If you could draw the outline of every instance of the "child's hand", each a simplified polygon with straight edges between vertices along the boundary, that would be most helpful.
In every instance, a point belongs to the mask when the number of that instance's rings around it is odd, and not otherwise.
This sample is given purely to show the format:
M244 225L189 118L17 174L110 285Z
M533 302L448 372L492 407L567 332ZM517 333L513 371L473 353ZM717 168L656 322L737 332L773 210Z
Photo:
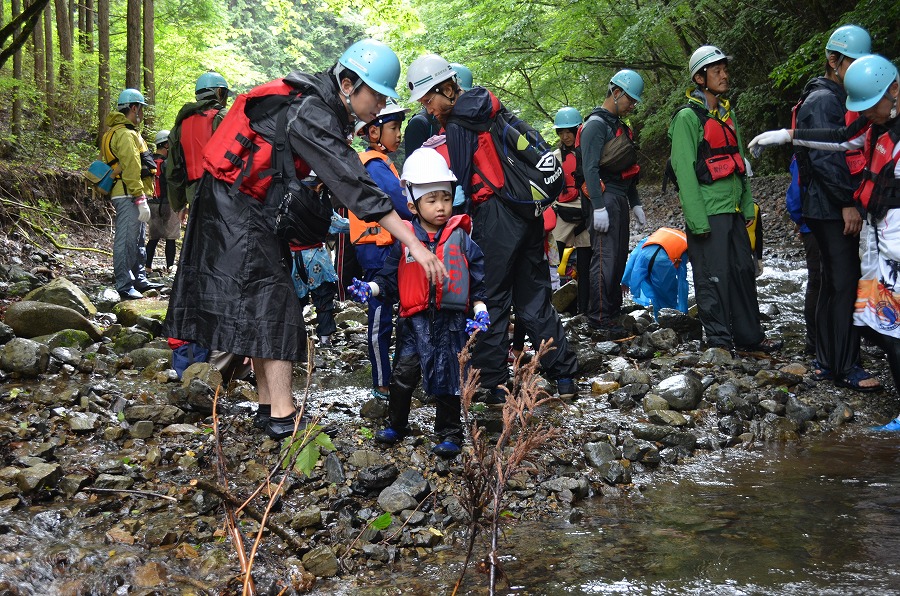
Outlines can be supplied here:
M487 311L480 311L475 314L474 319L467 319L466 327L466 331L470 336L477 331L486 332L491 323L489 315Z
M372 291L369 283L358 279L354 277L352 285L348 286L347 289L350 293L351 296L354 301L362 303L367 303L372 295Z

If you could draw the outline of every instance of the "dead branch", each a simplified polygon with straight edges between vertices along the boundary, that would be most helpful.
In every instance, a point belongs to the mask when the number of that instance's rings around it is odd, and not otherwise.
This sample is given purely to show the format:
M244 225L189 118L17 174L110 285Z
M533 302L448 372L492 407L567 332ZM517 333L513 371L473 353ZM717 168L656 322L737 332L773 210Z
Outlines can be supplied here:
M60 244L53 235L46 229L26 219L25 220L31 228L45 237L59 250L68 250L88 252L95 252L106 256L113 257L112 252L91 247L79 247Z

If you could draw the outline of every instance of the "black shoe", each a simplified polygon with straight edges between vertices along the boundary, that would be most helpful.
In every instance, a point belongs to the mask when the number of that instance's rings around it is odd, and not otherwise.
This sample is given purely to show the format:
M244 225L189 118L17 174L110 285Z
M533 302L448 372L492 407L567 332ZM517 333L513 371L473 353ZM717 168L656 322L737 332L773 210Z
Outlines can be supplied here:
M124 301L129 300L141 299L144 296L139 291L134 288L132 288L127 291L118 291L120 299Z
M755 345L749 346L736 346L735 349L738 352L743 352L747 353L760 352L767 354L771 354L780 350L783 346L783 340L775 340L767 338Z
M299 414L296 410L293 414L283 418L277 418L273 417L269 418L264 428L266 434L271 438L275 440L280 440L290 436L294 433L295 425L295 419ZM304 415L297 426L298 434L308 425L310 424L311 420L308 416Z
M260 430L265 429L269 422L272 416L261 415L257 414L253 416L253 427Z
M496 387L488 392L483 398L483 403L490 405L501 405L506 403L508 394L504 387Z
M135 284L134 287L137 291L144 292L149 290L160 289L166 286L159 283L144 281L144 282Z
M629 331L615 320L605 320L598 324L589 321L588 325L590 329L594 330L609 340L621 339L629 336Z

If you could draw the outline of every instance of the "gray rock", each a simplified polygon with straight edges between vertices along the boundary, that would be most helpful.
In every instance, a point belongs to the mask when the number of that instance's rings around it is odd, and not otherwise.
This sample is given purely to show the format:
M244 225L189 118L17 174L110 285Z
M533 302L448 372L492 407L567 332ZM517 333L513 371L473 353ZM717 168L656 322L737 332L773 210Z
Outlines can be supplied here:
M664 308L660 310L657 316L657 323L663 328L670 328L680 335L686 336L692 339L700 339L702 336L702 325L699 320L677 310Z
M678 334L671 328L664 327L650 334L649 339L650 344L654 349L664 351L672 350L678 345L679 341Z
M598 468L603 480L610 484L627 484L631 483L631 473L630 468L626 467L621 461L610 461Z
M415 508L418 504L417 500L400 488L392 485L383 489L379 495L377 500L380 507L384 510L391 513L396 513L405 509Z
M674 430L670 427L660 425L645 423L636 423L632 425L632 432L635 438L650 441L659 442Z
M207 362L195 362L187 367L184 371L182 377L182 385L187 388L196 379L201 381L214 390L218 386L223 385L223 378L221 372L214 366Z
M392 464L384 464L386 465L374 466L360 470L352 487L355 493L370 494L375 492L379 492L391 484L398 477L398 469Z
M325 471L325 478L328 483L344 485L346 478L340 458L333 451L326 456L324 465Z
M381 420L388 416L389 411L388 402L380 399L369 399L364 402L360 410L360 416L367 419L376 420Z
M99 425L99 415L95 413L91 412L84 413L75 411L68 414L66 421L73 432L88 432L96 430Z
M0 368L7 371L25 376L38 376L47 370L50 358L50 352L47 346L31 340L17 337L5 344L0 350Z
M686 374L680 374L668 378L661 381L654 392L664 399L670 405L671 409L678 410L690 410L695 408L701 399L703 390L701 382L694 375Z
M668 409L669 405L667 401L655 394L648 394L643 397L642 403L643 411L648 412L654 410L659 410Z
M570 492L574 500L582 499L588 496L590 490L590 486L587 480L583 478L557 477L541 483L541 487L550 492L559 493L566 491Z
M53 280L49 283L30 292L25 296L24 300L41 302L66 307L76 311L86 317L91 317L97 314L97 310L88 297L81 289L66 278L62 277Z
M785 416L789 419L797 426L801 425L805 422L816 419L817 411L815 407L805 404L795 396L791 396L788 400L785 407Z
M571 280L563 285L552 294L551 302L557 312L565 312L577 299L577 293L578 289L576 280Z
M615 447L607 442L593 442L584 444L584 454L587 461L591 466L599 468L610 461L616 460L620 457Z
M86 347L92 343L90 336L83 331L72 329L67 329L51 334L32 338L33 340L46 345L52 350L59 348L76 348L81 349Z
M837 426L853 420L855 414L852 408L844 402L838 402L834 409L830 415L828 421L833 426Z
M115 353L120 355L127 354L142 347L151 340L151 335L147 332L134 327L123 328L113 341L112 348Z
M651 410L648 414L650 421L655 424L660 424L675 427L682 427L688 425L688 420L680 413L673 410L664 409L660 410Z
M407 493L415 499L420 500L426 496L430 491L430 486L428 482L418 471L411 469L407 469L393 482L392 486Z
M302 557L302 562L307 571L318 577L331 577L337 574L339 566L337 558L331 548L325 545L321 545L314 548Z
M771 386L775 387L782 386L792 387L798 384L802 381L802 376L779 370L764 369L757 372L754 378L758 387Z
M135 422L129 429L129 434L132 438L139 439L146 439L153 436L154 428L153 422L146 420Z
M182 423L180 424L171 424L166 426L160 430L160 435L167 436L190 435L202 434L203 431L194 424L188 424Z
M98 310L112 315L112 309L122 300L116 290L112 288L102 288L93 299L97 306Z
M46 489L54 489L62 476L62 470L60 465L55 463L39 463L30 467L24 469L18 472L15 477L16 482L21 492L25 494L31 494Z
M168 363L168 367L171 367L172 357L172 351L168 349L161 349L155 348L143 347L131 351L129 354L133 361L133 366L137 369L142 369L154 362L160 359L165 359Z
M14 331L18 337L31 338L37 336L47 335L66 329L74 329L86 332L96 342L102 337L99 329L79 312L67 307L33 301L22 301L13 304L8 307L5 314L5 321Z
M650 385L652 381L651 377L648 372L638 369L632 368L621 371L619 378L619 383L624 386L633 384L644 385Z
M367 324L367 312L355 304L349 303L350 305L338 312L336 312L334 316L336 324L345 328L349 326L360 326L365 327Z
M13 329L8 325L4 323L0 322L0 346L8 342L15 337L15 333Z
M720 432L729 437L734 438L740 436L744 431L744 424L740 417L736 415L727 415L720 418L717 425Z
M375 466L380 466L386 463L384 456L381 453L374 451L362 449L358 449L351 452L347 458L347 463L359 469L367 468Z
M798 424L787 418L778 416L770 413L766 415L761 421L754 421L753 425L754 431L757 437L766 442L793 442L799 440L798 429Z
M109 474L99 474L92 485L97 488L120 490L129 490L134 485L134 481L132 478L125 476Z
M184 418L184 411L177 407L171 405L149 404L140 404L127 407L124 411L125 418L129 423L133 423L143 420L148 420L161 425L167 425L182 422Z
M613 341L602 341L597 343L595 349L602 354L611 355L615 355L620 353L621 349L620 344Z
M87 485L90 478L87 474L68 474L59 480L57 488L63 492L69 499Z
M597 373L604 370L604 352L598 348L594 348L587 342L578 345L576 349L576 357L579 364L579 370L582 375L589 375ZM618 346L616 346L616 353L618 353Z
M759 402L759 406L762 410L766 412L770 412L779 415L783 415L785 412L785 406L777 401L772 399L766 399Z
M297 531L312 527L321 527L323 520L321 509L317 506L311 506L295 514L291 519L290 525L293 530Z
M733 364L733 359L729 351L722 348L713 347L705 350L699 359L699 363L712 366L727 366Z

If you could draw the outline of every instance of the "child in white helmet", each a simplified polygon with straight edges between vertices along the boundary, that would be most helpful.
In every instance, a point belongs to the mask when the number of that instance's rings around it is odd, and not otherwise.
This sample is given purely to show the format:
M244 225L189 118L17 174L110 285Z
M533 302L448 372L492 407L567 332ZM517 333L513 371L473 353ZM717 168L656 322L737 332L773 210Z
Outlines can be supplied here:
M399 242L394 244L382 270L369 282L356 279L349 289L357 301L366 301L372 296L385 296L400 302L398 343L390 388L390 425L376 433L376 441L393 445L410 433L409 416L412 395L421 376L425 392L436 397L435 433L438 438L432 452L443 457L453 457L459 454L463 436L461 421L458 355L467 341L467 333L486 330L490 323L485 301L483 252L470 237L471 221L468 215L452 215L452 184L456 179L442 156L435 149L424 147L415 151L405 162L401 179L414 218L408 224L420 242L439 258L449 273L440 285L430 284L422 268L410 254L409 247ZM472 308L475 314L473 319L466 319Z

